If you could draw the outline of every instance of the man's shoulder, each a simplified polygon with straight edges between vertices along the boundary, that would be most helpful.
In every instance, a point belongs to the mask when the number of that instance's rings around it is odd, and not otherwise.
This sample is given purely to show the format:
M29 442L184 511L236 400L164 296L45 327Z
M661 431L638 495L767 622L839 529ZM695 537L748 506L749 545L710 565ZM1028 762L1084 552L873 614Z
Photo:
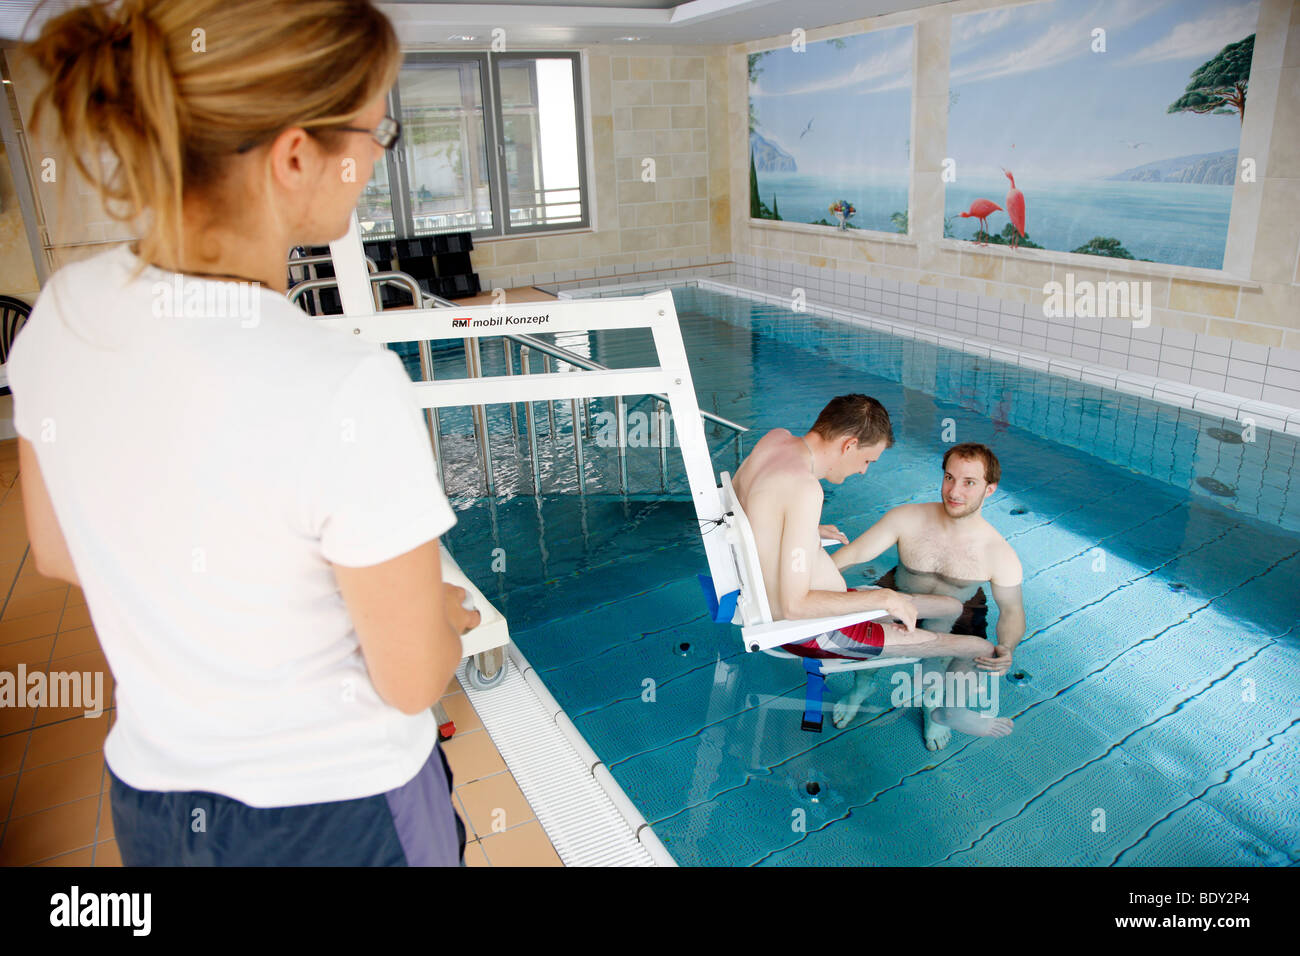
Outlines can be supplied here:
M987 553L990 559L991 571L990 578L995 584L997 580L1014 577L1018 579L1022 577L1022 567L1015 550L996 528L987 524Z
M939 503L929 502L909 503L896 506L887 512L883 518L898 526L904 532L920 530L934 515Z

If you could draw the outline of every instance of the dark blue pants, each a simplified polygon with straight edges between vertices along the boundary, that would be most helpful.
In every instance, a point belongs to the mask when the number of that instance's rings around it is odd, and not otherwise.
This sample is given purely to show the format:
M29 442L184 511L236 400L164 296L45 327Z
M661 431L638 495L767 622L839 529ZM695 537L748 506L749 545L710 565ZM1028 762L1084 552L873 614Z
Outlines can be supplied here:
M440 746L435 745L428 759L413 779L399 788L364 798L287 807L255 808L220 794L192 791L140 791L128 785L110 771L112 820L123 866L464 866L465 828L452 803L452 774Z

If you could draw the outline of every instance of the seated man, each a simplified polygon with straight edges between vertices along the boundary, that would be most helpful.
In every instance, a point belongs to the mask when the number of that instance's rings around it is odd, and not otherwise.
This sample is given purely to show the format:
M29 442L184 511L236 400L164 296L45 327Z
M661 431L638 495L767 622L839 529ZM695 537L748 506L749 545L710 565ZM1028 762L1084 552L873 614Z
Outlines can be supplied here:
M891 589L849 590L831 558L820 545L821 535L844 538L834 528L818 526L824 497L820 478L839 484L852 474L862 474L894 441L886 409L871 397L855 394L835 398L826 406L809 432L801 438L782 428L768 432L755 446L732 478L735 492L750 521L774 620L820 617L880 609L887 611L897 622L868 621L783 648L804 657L872 658L877 656L987 658L995 652L992 644L982 638L933 632L915 627L917 616L955 619L962 609L958 599L935 595L905 596Z
M943 459L942 501L902 505L891 510L858 539L838 550L833 559L838 570L871 560L897 544L900 564L878 582L913 595L946 595L964 603L959 617L943 615L926 621L931 627L984 637L987 607L981 585L988 581L999 610L996 651L970 659L954 659L947 669L974 684L974 670L1000 676L1010 667L1013 652L1025 632L1025 615L1021 598L1022 568L1013 549L980 513L984 501L993 493L1000 478L1000 465L992 450L983 444L969 443L949 447ZM951 728L975 735L1003 737L1011 732L1012 720L978 715L962 707L924 707L924 736L928 750L941 750L951 738ZM851 695L834 706L833 721L838 728L848 724L871 689L860 672ZM928 661L921 666L942 667L942 662ZM959 683L948 679L945 687Z

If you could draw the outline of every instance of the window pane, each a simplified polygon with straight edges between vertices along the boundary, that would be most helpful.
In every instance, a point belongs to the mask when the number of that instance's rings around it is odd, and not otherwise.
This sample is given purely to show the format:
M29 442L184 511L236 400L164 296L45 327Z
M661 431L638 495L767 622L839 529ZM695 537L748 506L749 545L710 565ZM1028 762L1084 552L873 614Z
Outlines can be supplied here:
M581 221L582 215L574 92L573 59L563 58L502 59L499 68L507 199L510 225L515 228Z
M420 65L403 69L398 80L402 110L401 144L406 156L414 230L416 235L492 228L492 218L487 169L487 157L479 62L468 62Z
M390 238L395 235L387 163L385 158L381 157L375 162L373 176L360 195L357 210L362 238Z

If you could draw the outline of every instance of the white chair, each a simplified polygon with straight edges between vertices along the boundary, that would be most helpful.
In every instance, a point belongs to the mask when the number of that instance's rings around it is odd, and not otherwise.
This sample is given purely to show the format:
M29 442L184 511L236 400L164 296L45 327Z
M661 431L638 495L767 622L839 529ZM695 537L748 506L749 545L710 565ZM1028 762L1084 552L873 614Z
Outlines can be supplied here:
M761 651L773 656L801 660L807 674L805 708L802 724L804 730L821 733L823 721L822 705L826 675L847 671L915 664L919 658L890 657L870 660L824 659L802 657L780 649L782 645L805 640L830 631L888 615L882 610L864 611L813 619L773 620L752 530L748 519L736 496L729 473L722 471L720 484L727 549L734 564L739 589L725 595L716 595L711 577L699 575L714 621L728 621L741 627L742 640L747 652ZM822 539L823 546L838 543L831 539Z

